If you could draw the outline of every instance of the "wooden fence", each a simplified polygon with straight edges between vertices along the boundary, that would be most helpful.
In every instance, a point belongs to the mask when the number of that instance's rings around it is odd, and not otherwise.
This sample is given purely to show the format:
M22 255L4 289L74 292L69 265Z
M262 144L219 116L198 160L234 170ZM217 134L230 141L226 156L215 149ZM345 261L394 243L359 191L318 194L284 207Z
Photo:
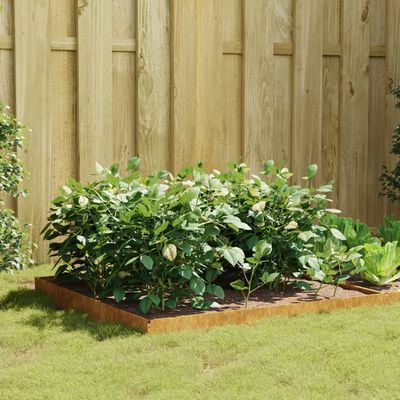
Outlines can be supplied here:
M400 0L26 0L0 0L5 9L0 14L0 102L10 104L14 112L33 129L23 156L32 176L27 185L31 197L7 203L16 209L22 221L32 223L33 240L39 244L37 261L46 261L46 247L39 238L50 199L70 176L85 181L94 170L96 161L108 165L115 161L125 164L126 160L137 153L142 159L144 173L163 168L174 170L202 159L209 168L224 168L225 162L243 159L257 173L264 159L284 160L300 175L310 162L320 165L321 181L336 179L335 205L350 215L374 225L382 220L384 214L395 211L391 204L378 196L381 165L393 163L389 156L391 136L399 115L395 113L390 89L400 81Z

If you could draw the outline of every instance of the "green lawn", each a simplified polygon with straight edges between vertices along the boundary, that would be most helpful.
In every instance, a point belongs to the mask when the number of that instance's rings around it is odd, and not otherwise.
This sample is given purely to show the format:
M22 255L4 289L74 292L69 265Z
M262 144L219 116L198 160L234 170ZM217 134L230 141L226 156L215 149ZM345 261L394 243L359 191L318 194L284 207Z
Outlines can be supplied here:
M96 323L79 313L56 311L48 298L31 290L34 275L47 275L51 269L47 266L41 266L14 276L0 274L0 399L8 400L19 399L66 399L70 400L167 399L177 400L190 399L297 399L400 399L400 390L398 382L400 347L400 304L382 307L366 308L289 318L283 317L267 319L249 326L216 328L208 331L197 331L155 336L145 336L120 326Z

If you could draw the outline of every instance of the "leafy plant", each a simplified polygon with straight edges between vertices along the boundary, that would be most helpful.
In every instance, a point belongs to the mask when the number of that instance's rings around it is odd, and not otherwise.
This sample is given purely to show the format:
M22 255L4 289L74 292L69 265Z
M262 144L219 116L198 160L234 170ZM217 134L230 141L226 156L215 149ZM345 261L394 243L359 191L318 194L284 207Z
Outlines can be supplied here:
M397 270L400 263L400 250L397 241L387 243L383 246L377 243L365 244L365 254L363 258L358 260L360 270L360 274L363 279L378 286L386 285L400 278L400 272Z
M398 201L400 198L400 160L398 160L394 168L391 170L384 166L384 170L380 178L381 183L382 181L383 189L381 195L387 196L390 200L394 201ZM392 140L392 146L391 153L397 156L400 156L400 123L395 127L394 134ZM395 97L396 101L395 106L396 108L400 109L400 85L391 92Z
M400 221L396 220L395 220L393 216L386 216L384 220L384 224L376 226L379 234L381 238L382 236L383 243L393 242L395 241L400 242Z
M317 294L323 283L335 285L334 296L336 293L337 287L359 271L356 267L356 263L362 256L361 251L363 247L362 245L348 249L345 244L345 237L338 233L341 233L333 228L327 231L325 236L315 241L314 246L310 254L303 256L301 261L307 269L307 273L310 278L321 282L320 286L316 293Z
M341 217L331 214L329 214L324 216L321 220L322 225L328 228L327 232L331 229L336 229L341 235L336 232L336 237L339 236L345 246L349 249L362 245L366 243L376 242L377 240L371 233L369 227L365 224L351 218L347 217Z
M51 255L58 257L56 276L86 282L94 294L101 297L112 296L118 302L124 299L139 300L139 310L145 314L152 308L176 307L182 301L190 300L194 308L207 309L213 304L215 298L224 298L223 277L230 277L231 286L243 293L247 305L251 293L265 285L274 286L292 281L307 272L300 258L311 251L315 239L324 236L320 220L328 211L326 194L332 190L332 183L315 188L310 185L317 171L317 166L310 166L305 177L308 187L290 186L288 182L292 175L283 165L277 166L271 161L265 163L263 173L266 179L253 175L251 179L246 178L249 171L245 164L232 164L227 172L206 173L201 164L182 170L176 177L163 170L153 176L141 176L138 171L139 160L135 158L129 162L126 176L120 176L117 164L108 169L98 166L98 179L85 185L72 180L63 189L61 195L54 200L48 218L49 222L43 231L45 240L59 239L50 244Z
M25 193L20 187L21 182L26 175L26 172L17 154L17 150L22 147L24 139L23 135L26 128L13 116L6 112L6 107L0 105L0 192L6 193L16 197ZM26 232L22 230L12 210L0 208L0 272L3 270L10 272L14 270L19 270L32 263L31 256L32 255L31 248L28 243L28 237ZM4 202L0 200L0 207L4 207Z

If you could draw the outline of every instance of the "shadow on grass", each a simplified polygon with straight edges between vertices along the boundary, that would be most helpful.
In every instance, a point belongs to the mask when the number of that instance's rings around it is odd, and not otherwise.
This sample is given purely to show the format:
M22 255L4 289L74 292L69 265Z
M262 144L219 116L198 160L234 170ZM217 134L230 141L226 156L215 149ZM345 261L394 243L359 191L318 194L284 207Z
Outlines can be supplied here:
M113 324L93 321L87 314L72 310L57 310L53 302L47 295L31 289L21 288L9 292L4 298L0 300L0 311L14 310L19 311L27 309L35 311L40 311L34 313L22 322L38 329L43 330L50 328L61 327L65 332L82 331L87 333L97 340L102 341L116 337L135 336L141 335L141 333L132 329L119 324Z

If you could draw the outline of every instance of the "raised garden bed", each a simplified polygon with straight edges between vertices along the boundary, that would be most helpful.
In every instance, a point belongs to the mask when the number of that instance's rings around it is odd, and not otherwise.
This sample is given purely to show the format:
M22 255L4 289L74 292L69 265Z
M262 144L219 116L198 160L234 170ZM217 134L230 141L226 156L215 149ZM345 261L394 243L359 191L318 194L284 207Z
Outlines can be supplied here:
M255 293L250 302L248 308L244 308L243 301L240 293L227 290L223 301L218 301L218 306L208 311L195 310L189 305L184 304L173 310L161 311L154 310L145 316L136 313L137 304L122 302L116 305L112 299L99 300L94 298L83 285L62 284L55 282L53 277L37 277L35 281L35 288L50 296L60 309L72 309L84 312L97 320L117 323L121 323L146 333L165 333L191 329L208 328L220 325L243 324L258 320L268 316L285 315L290 316L315 312L326 312L342 308L378 305L400 301L400 292L395 291L378 293L356 285L348 284L338 288L334 297L334 286L327 285L315 295L315 291L303 291L295 289L289 289L284 292L268 292L264 290Z

